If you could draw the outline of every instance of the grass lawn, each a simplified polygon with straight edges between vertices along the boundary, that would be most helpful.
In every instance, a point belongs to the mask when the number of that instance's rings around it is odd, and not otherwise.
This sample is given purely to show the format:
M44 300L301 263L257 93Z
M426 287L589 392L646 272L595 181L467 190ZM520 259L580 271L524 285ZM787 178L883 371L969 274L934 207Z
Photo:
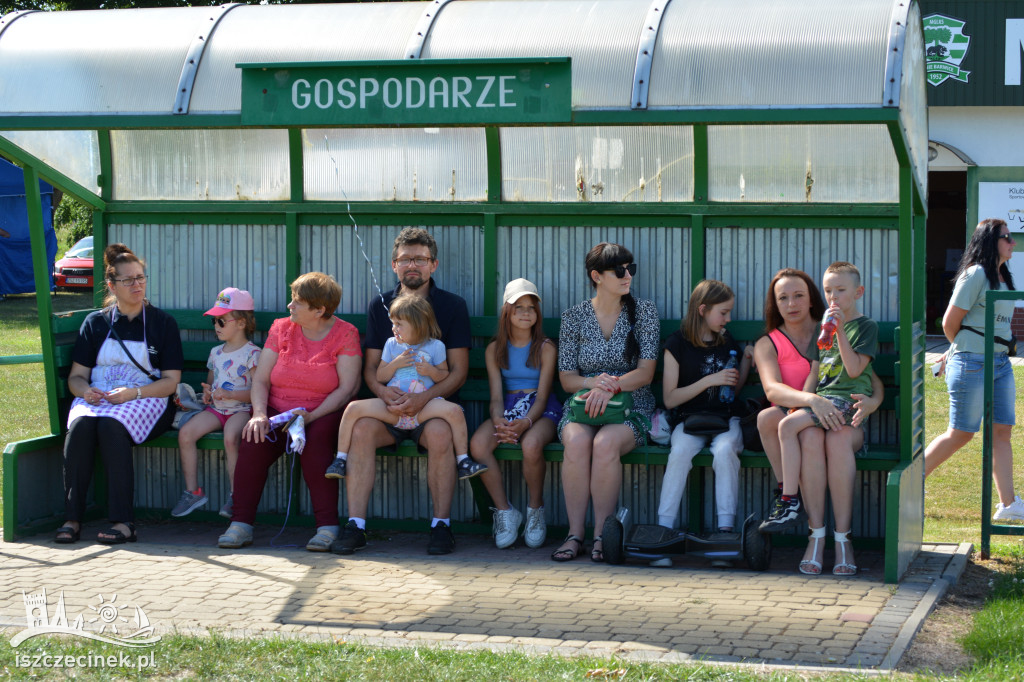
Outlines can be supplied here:
M238 679L549 680L618 679L641 680L806 680L810 673L762 673L705 665L674 666L594 659L569 659L483 652L471 653L424 649L408 650L371 648L343 643L314 643L274 637L254 640L233 640L213 633L208 637L165 636L158 647L155 670L98 669L66 671L21 668L14 654L29 655L55 648L56 639L36 638L16 649L0 645L0 677L58 679L75 676L91 679L159 678L164 679ZM1006 538L1007 542L993 543L993 552L1012 557L1013 570L993 583L993 599L979 615L964 645L978 661L977 667L955 679L969 680L1024 679L1024 548L1019 540ZM926 481L925 540L941 542L980 542L981 444L978 437ZM9 416L0 422L0 444L48 434L45 387L41 365L0 366L0 413ZM34 296L25 294L0 301L0 356L40 353ZM926 382L926 442L946 429L948 406L944 382L929 377ZM61 654L90 655L116 655L124 649L76 639L59 642ZM91 295L61 293L53 299L55 310L64 311L90 307ZM1024 443L1020 428L1014 434L1014 450L1024 454ZM1024 455L1019 453L1015 469L1021 473ZM1016 368L1018 383L1024 378L1024 368ZM828 679L854 679L847 675L828 675ZM1024 391L1019 392L1018 407L1024 407ZM160 661L174 661L172 670ZM1015 479L1024 486L1024 475Z

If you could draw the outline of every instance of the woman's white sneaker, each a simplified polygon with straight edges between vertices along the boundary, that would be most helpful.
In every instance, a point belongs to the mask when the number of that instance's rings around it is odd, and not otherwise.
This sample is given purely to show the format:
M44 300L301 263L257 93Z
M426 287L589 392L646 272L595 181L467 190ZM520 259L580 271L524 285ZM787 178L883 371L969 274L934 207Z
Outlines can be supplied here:
M526 524L523 535L526 545L531 548L536 548L540 547L545 543L547 530L544 506L536 509L527 506L526 520Z
M1014 501L1009 505L1004 506L1001 502L997 504L996 512L993 516L993 521L1024 521L1024 500L1019 496L1015 496Z
M497 548L505 548L512 545L518 535L518 529L522 521L522 514L515 507L511 507L503 511L492 507L493 515L493 532Z

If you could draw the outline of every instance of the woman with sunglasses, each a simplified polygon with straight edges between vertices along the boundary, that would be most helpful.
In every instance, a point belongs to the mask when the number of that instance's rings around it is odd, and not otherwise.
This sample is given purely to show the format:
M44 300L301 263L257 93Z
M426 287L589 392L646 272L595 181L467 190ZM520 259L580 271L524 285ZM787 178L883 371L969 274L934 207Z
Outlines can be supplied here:
M939 374L945 371L950 403L948 430L929 443L925 451L925 476L930 474L971 440L980 427L983 414L985 295L986 290L1014 290L1013 279L1007 264L1013 254L1015 243L1005 220L990 218L979 223L968 244L960 263L952 296L942 321L943 331L951 345L939 364ZM1011 433L1015 420L1015 388L1013 371L1008 356L1014 300L995 301L993 424L993 474L999 499L993 521L1024 521L1024 501L1014 493Z
M292 300L288 305L289 317L275 320L270 329L254 375L250 393L252 415L243 428L233 486L231 524L217 541L220 548L240 548L251 544L256 513L271 467L285 452L289 434L272 426L270 419L285 412L303 416L306 442L297 461L309 490L317 531L305 546L308 551L327 552L339 533L338 508L339 481L324 477L324 472L333 460L342 410L360 387L362 355L357 328L333 315L341 299L342 289L333 277L321 272L312 272L299 276L291 285Z
M565 311L562 316L559 341L558 367L561 386L570 395L586 388L586 410L591 415L603 414L611 398L619 392L632 392L635 412L649 419L656 405L650 386L654 374L659 346L659 317L653 302L635 299L630 291L636 268L632 254L622 245L601 243L591 249L585 257L587 280L594 293L593 297ZM647 430L631 421L596 426L571 421L570 399L567 403L558 430L564 449L562 479L570 533L551 557L556 561L570 561L582 552L588 501L593 500L595 529L602 528L606 517L614 513L622 478L620 457L646 442ZM591 557L593 561L604 561L602 538L595 534Z
M133 446L170 428L175 408L168 398L176 389L184 362L179 330L174 318L150 304L146 297L145 264L124 244L110 244L104 251L105 277L108 294L103 309L86 316L74 347L67 388L75 397L70 409L64 451L65 523L56 533L55 541L65 545L79 540L97 449L100 453L106 470L109 529L98 533L97 540L105 545L135 542Z

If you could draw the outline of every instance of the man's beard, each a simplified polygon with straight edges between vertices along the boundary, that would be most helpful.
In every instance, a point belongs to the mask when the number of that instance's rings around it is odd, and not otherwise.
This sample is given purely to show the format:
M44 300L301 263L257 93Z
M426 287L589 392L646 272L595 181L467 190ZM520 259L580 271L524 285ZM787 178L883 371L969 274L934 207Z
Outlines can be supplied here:
M417 290L429 281L423 278L417 273L410 273L403 277L401 281L403 288L411 290Z

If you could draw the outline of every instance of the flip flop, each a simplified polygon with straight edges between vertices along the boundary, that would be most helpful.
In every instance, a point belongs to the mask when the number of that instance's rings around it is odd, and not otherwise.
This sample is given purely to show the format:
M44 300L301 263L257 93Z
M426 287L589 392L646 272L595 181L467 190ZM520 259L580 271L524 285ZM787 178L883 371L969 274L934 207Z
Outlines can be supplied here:
M563 545L569 542L573 542L577 543L575 550L570 548L559 549L553 552L551 556L552 560L559 562L565 562L570 561L578 557L582 551L583 547L583 540L578 536L569 534L561 544Z
M71 544L77 542L80 538L81 527L75 529L68 525L64 525L56 531L54 540L58 544Z
M97 541L102 544L110 545L123 544L127 542L136 542L137 538L134 523L125 524L130 529L130 534L126 536L123 532L113 527L97 535Z
M594 539L594 543L601 542L602 544L602 549L597 549L596 546L592 547L591 556L591 561L598 563L602 563L606 561L603 554L603 540L601 536L595 536Z

